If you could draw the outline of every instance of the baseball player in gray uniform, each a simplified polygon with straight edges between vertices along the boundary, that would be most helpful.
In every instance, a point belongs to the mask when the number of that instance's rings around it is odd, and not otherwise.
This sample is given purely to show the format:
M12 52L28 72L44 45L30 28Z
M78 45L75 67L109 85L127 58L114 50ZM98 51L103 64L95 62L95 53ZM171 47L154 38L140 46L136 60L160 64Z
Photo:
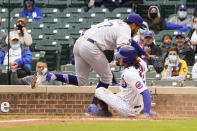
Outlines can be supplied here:
M101 87L108 88L109 85L112 81L112 75L108 61L105 56L103 52L105 51L103 50L113 50L120 46L127 45L131 43L131 36L133 36L137 31L138 33L139 28L142 28L143 19L137 14L131 14L124 20L117 19L115 20L111 20L104 22L102 22L94 26L87 30L76 40L73 51L74 52L75 60L75 65L76 77L75 75L65 74L59 74L49 75L49 77L47 77L47 81L52 79L57 80L71 84L79 86L81 86L85 85L88 79L89 73L91 68L100 76L100 80L96 88ZM92 103L93 104L97 105L97 101L99 103L102 109L104 115L102 116L110 117L112 113L108 111L108 105L103 102L95 97L94 96ZM135 49L142 54L145 55L146 53L135 42L133 46L138 48ZM92 113L87 110L87 114L91 114Z

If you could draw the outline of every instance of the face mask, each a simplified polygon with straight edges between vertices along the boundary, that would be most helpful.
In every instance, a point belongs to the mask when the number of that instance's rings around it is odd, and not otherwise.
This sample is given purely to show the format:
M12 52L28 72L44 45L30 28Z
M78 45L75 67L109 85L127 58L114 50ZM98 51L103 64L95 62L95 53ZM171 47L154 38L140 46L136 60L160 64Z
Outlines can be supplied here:
M145 30L140 28L139 32L142 34L143 34L147 31Z
M27 7L33 6L33 1L26 1L25 3Z
M183 18L181 19L186 18L187 14L185 11L180 11L179 14L179 18Z
M196 29L197 29L197 24L193 24L193 28Z
M169 61L172 62L176 62L177 61L177 57L174 55L170 55L169 57Z
M157 13L150 13L150 17L153 19L155 19L157 17Z
M15 45L11 45L11 47L13 50L17 50L20 46L20 44L13 44Z

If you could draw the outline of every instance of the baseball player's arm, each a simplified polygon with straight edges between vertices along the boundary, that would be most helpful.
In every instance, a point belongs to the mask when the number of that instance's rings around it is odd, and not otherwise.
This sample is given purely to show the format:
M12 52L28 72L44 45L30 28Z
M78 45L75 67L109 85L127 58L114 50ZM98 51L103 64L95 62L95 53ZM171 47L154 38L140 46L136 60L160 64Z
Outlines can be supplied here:
M141 56L142 55L146 55L147 54L146 51L143 50L140 46L135 40L131 39L130 41L131 45L132 46L138 51L138 55Z
M126 78L130 79L129 81L131 82L131 86L136 89L136 91L142 95L143 97L144 109L143 114L149 116L150 114L151 102L151 98L150 93L143 81L140 77L136 72L133 73L136 73L131 76L133 77Z
M144 115L148 115L149 116L150 115L151 101L151 97L150 93L148 89L144 90L144 91L140 93L143 97L144 108L143 113Z
M65 83L76 83L73 85L78 85L78 82L76 78L74 77L72 76L74 75L64 74L55 74L51 73L47 70L45 74L46 76L46 81L50 82L48 81L55 81L53 80L58 81Z

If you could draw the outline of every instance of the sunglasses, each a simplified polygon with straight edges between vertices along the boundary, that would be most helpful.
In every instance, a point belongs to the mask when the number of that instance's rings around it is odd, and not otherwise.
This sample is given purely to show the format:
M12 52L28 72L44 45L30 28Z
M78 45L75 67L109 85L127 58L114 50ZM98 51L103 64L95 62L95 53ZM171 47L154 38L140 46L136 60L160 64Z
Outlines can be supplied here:
M178 11L187 11L185 9L181 9Z

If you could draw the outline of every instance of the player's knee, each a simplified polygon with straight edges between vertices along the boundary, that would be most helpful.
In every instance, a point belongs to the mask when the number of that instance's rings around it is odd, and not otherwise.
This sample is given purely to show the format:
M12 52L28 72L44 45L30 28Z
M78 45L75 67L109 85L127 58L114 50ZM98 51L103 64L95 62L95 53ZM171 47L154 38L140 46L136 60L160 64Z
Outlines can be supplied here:
M111 84L112 82L112 80L113 76L111 72L110 74L103 76L101 76L100 81L104 83Z
M95 96L98 98L100 98L103 93L105 89L104 87L100 87L96 89L95 92Z

